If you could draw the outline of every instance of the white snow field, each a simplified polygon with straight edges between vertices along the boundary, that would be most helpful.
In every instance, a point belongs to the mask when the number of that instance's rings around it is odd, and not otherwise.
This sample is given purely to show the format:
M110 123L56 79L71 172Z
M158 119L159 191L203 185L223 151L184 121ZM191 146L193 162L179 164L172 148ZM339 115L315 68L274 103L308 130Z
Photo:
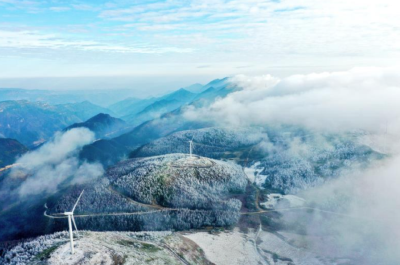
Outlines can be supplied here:
M258 254L255 245L255 241L258 233L250 232L246 234L239 232L237 228L230 232L224 232L217 234L211 234L207 232L201 232L184 235L193 241L204 250L206 258L217 265L230 265L253 264L263 264L262 257Z
M272 209L279 208L279 204L286 204L285 207L300 207L304 206L306 202L303 198L293 195L284 195L277 193L272 193L267 195L267 201L263 202L260 203L260 205L268 209Z
M212 234L205 232L192 233L185 236L193 241L202 248L207 259L217 265L259 265L263 264L270 265L329 265L350 264L348 259L334 256L334 252L326 249L321 249L315 245L310 246L309 242L316 242L316 237L310 238L306 236L299 235L286 232L279 232L273 233L261 230L257 231L251 231L248 233L241 233L237 228L233 231L229 232L222 232L218 234ZM327 239L323 237L318 239L323 244Z
M250 182L252 183L256 182L257 177L258 175L262 170L256 168L258 167L260 163L259 162L255 162L251 167L245 167L243 168L245 173L247 176Z

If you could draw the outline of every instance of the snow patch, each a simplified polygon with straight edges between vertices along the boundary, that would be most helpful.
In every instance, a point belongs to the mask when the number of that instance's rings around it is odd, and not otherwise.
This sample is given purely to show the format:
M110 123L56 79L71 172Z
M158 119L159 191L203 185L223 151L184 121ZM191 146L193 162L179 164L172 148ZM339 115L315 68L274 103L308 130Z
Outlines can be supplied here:
M257 166L261 163L257 162L250 167L246 167L245 166L244 171L248 178L251 183L254 183L256 178L256 177L261 170L257 170Z
M261 259L256 250L254 240L256 236L255 233L243 234L236 229L231 232L224 232L217 234L211 234L207 232L202 232L185 235L185 236L193 241L203 249L208 260L216 264L221 265L259 264L263 264Z
M268 209L272 209L276 208L279 204L280 203L284 203L288 204L287 207L300 207L304 206L305 202L306 201L302 198L294 195L284 195L277 193L272 193L267 195L267 201L260 203L260 205Z

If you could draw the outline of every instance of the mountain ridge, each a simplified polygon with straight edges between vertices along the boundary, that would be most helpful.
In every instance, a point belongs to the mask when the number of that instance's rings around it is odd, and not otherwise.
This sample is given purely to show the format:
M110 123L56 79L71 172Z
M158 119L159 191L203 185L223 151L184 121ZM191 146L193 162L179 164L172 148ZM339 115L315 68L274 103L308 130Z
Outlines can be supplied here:
M76 123L64 129L66 131L74 128L83 127L87 128L95 133L96 138L105 138L110 137L110 134L113 135L126 126L126 123L122 120L111 116L108 114L100 113L85 121L81 123Z

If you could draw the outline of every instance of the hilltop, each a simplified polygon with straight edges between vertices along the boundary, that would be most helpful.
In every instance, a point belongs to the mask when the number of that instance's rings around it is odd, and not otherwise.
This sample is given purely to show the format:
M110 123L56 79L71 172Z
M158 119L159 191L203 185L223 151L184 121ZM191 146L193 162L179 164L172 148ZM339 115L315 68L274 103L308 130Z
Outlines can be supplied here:
M75 241L75 254L71 256L68 238L66 232L61 232L49 235L39 237L17 246L7 253L4 258L0 257L1 264L43 264L55 265L66 264L102 264L106 265L125 264L194 264L209 265L213 264L205 258L204 253L200 247L191 240L180 235L169 232L107 232L101 233L97 232L81 231L79 237Z
M109 137L120 130L124 128L125 124L126 123L122 120L111 116L108 114L100 113L95 116L82 123L76 123L66 128L65 130L69 130L75 128L83 127L87 128L96 134L96 138L105 138Z

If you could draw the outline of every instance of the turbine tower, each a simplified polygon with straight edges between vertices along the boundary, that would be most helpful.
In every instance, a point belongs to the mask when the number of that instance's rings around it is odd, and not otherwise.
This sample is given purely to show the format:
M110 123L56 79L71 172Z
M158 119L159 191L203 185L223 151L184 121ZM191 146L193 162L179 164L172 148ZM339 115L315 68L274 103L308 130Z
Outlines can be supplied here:
M190 154L190 158L192 158L192 155L193 151L192 153L193 146L193 142L194 134L192 138L189 142L188 140L189 144Z
M68 218L69 231L70 239L70 244L71 254L74 254L74 250L73 235L72 222L74 226L76 231L78 232L78 231L74 218L73 214L76 207L84 191L83 189L82 191L73 207L72 211L70 212L64 212L64 216L65 214Z

